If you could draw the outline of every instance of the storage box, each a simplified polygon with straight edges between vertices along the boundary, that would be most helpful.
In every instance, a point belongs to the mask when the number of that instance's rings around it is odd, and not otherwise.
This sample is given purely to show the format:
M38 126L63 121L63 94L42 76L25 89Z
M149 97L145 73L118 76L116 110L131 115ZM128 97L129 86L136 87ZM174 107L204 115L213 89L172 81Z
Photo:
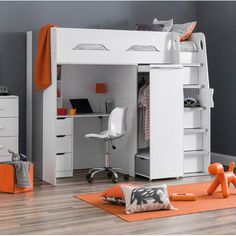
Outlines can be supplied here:
M15 167L13 165L9 164L0 164L0 192L13 193L18 193L22 192L33 191L34 187L34 167L32 163L31 162L30 169L30 180L32 187L17 187L17 183L15 171Z

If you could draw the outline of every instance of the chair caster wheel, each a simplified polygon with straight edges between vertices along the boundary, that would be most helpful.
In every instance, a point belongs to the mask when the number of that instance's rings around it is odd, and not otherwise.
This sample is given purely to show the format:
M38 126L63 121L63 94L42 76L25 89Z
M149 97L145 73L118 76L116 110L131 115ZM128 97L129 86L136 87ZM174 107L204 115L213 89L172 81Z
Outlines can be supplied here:
M130 174L124 174L123 176L124 180L128 181L130 176L128 175Z
M109 171L107 174L107 177L110 178L111 178L113 174L111 174L113 173Z
M88 183L92 183L94 179L94 177L91 177L91 174L87 174L86 177L86 178L88 182Z
M112 181L114 183L118 183L119 179L117 178L113 178Z

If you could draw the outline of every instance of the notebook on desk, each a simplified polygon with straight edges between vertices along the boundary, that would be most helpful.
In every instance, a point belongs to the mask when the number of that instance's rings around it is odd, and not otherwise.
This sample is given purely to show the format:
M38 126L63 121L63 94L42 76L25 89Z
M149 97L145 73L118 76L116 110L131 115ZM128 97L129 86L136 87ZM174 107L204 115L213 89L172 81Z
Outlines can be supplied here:
M82 98L84 99L70 99L70 102L73 108L76 109L76 113L79 114L86 114L93 113L93 111L88 100L89 99Z

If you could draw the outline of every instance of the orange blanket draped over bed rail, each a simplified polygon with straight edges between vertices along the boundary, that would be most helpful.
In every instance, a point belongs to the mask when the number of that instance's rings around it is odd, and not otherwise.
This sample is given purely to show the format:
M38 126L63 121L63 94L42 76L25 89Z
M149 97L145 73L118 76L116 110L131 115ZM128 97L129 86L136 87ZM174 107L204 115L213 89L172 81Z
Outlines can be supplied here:
M56 27L56 25L50 24L48 24L40 29L40 31L38 41L38 47L35 65L35 80L36 88L39 92L47 88L51 85L51 50L50 43L51 45L50 36L50 30L52 27Z

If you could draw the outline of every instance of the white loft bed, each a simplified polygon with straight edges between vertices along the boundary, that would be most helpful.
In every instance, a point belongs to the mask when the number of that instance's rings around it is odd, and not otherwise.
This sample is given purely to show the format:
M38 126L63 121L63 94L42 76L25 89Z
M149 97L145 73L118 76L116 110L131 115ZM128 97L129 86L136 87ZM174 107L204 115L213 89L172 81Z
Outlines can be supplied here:
M205 174L210 160L210 109L213 105L212 95L213 93L209 86L205 38L202 33L193 33L190 39L197 47L197 52L181 52L179 40L177 33L153 32L112 30L59 28L51 28L51 63L52 85L43 92L43 123L43 136L41 140L42 146L43 180L55 185L57 174L56 126L57 116L56 112L57 104L56 92L58 87L57 80L57 65L62 65L63 84L68 83L70 77L85 77L86 73L90 73L86 80L81 79L79 87L83 87L84 83L96 83L96 77L105 71L109 77L107 81L111 90L107 96L115 101L116 106L128 106L128 130L126 136L117 145L120 149L112 153L113 159L113 164L126 170L132 176L138 174L151 179L157 179L184 176L186 174L196 173ZM137 145L137 78L139 72L150 74L150 152L144 158L137 155L139 151ZM196 109L183 109L183 97L186 90L188 94L195 93L198 89L201 108ZM174 106L170 106L175 98Z

